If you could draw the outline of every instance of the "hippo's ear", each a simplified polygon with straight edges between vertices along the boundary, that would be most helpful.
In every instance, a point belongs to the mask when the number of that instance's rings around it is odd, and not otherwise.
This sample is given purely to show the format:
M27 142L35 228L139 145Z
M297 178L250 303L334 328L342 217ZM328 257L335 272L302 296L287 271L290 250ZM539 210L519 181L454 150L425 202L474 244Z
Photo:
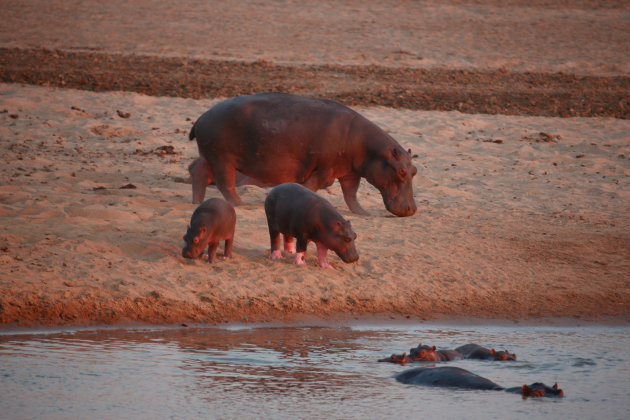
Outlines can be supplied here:
M527 385L523 385L521 391L522 394L524 395L528 395L530 391L528 386Z
M496 353L495 349L491 349L490 351L493 356L497 355L496 354Z
M551 387L556 390L558 389L558 385L557 382Z

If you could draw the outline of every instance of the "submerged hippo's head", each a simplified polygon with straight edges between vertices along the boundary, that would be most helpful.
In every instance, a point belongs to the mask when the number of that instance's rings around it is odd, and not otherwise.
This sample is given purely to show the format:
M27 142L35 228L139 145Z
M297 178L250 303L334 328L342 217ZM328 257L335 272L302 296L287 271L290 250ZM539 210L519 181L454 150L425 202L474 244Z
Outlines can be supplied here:
M438 361L438 358L436 354L436 346L431 346L419 344L417 347L410 349L409 359L413 361Z
M559 389L556 382L551 388L543 383L536 382L530 385L523 385L520 392L524 398L531 397L560 397L564 396L562 389Z
M413 178L417 172L416 167L412 164L410 151L406 151L398 145L394 145L371 159L365 170L365 178L380 191L387 210L397 216L404 217L414 215L417 209L413 194Z
M359 256L355 246L355 242L357 235L352 229L351 224L349 221L342 219L340 220L332 220L327 223L319 233L319 239L328 249L332 250L346 263L354 262L358 260Z
M498 361L513 361L517 359L517 358L516 354L511 353L506 350L502 351L496 351L493 349L491 349L491 353L493 357L493 360Z
M201 227L189 226L186 233L182 239L187 243L182 250L182 257L194 259L200 258L208 244L208 235L205 227Z

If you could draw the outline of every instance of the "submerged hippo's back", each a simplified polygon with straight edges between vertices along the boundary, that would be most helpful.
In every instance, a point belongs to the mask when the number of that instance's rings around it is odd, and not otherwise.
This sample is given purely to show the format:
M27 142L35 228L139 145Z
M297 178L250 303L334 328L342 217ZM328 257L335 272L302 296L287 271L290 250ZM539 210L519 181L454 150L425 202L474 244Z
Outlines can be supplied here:
M503 389L501 386L487 379L461 368L455 367L438 367L436 368L417 368L404 371L396 375L395 378L399 382L407 384L443 387L448 387L468 389L489 390L499 390Z

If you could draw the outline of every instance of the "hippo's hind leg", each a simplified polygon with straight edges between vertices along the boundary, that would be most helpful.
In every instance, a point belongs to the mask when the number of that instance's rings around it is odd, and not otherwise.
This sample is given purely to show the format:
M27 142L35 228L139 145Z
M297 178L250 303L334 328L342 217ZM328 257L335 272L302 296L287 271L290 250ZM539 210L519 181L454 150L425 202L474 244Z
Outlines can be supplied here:
M295 239L292 235L283 234L284 242L284 248L285 252L292 254L296 254L296 248Z
M352 174L339 178L338 178L343 193L344 199L349 208L353 213L361 215L369 215L369 213L362 208L357 199L357 193L360 183L361 178L358 175Z
M215 182L217 187L227 201L236 206L242 204L242 200L238 195L235 188L235 175L236 171L233 166L226 164L218 163L214 171L215 173Z
M277 230L272 228L271 224L269 224L270 244L270 253L269 258L273 260L282 259L282 252L280 248L281 246L281 233Z
M208 259L209 263L214 263L217 261L216 254L219 243L218 241L214 242L209 242L208 247Z
M199 157L189 165L188 169L192 180L192 192L193 196L192 201L195 205L201 203L205 197L206 187L212 182L214 175L212 168L203 157Z
M302 265L306 264L305 261L305 252L308 244L308 240L306 237L302 236L298 236L297 238L295 258L294 260L294 264L298 265Z

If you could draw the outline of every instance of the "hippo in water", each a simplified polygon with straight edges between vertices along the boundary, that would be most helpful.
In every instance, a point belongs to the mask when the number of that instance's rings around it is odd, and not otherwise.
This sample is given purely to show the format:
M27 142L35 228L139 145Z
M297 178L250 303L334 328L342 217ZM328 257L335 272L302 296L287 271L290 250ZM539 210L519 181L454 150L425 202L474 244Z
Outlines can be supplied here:
M274 187L267 196L264 206L268 224L271 246L270 259L279 259L283 257L280 248L280 234L284 234L285 246L285 251L296 254L294 264L305 264L304 255L309 241L315 242L317 246L319 266L326 268L331 268L327 260L327 252L330 248L345 262L353 262L359 259L354 242L357 236L353 230L349 221L345 220L327 200L299 184L291 183L286 183ZM297 244L292 241L295 237Z
M465 359L491 360L496 361L513 361L517 359L516 354L511 353L507 350L501 351L495 351L495 349L488 349L477 344L471 343L459 347L454 350L458 351Z
M225 240L224 254L224 258L231 258L233 241L235 229L236 215L233 206L225 200L218 198L213 198L203 202L193 213L190 224L183 238L186 243L182 251L182 256L186 258L200 258L207 245L208 249L209 262L212 263L216 262L216 252L220 241Z
M443 350L445 349L436 350L436 346L430 346L419 344L417 347L410 349L408 356L406 352L401 355L392 354L390 357L377 360L380 362L386 362L402 364L419 361L446 361L464 359L477 359L482 360L511 361L516 360L516 355L506 350L502 351L496 351L493 349L488 349L477 344L472 343L458 347L454 350Z
M389 357L377 360L380 362L384 362L395 363L404 365L405 363L431 361L429 362L459 360L464 358L462 354L455 350L449 350L443 349L437 350L435 346L431 346L419 344L417 347L410 349L409 354L405 353L401 355L393 354Z
M373 123L353 110L335 101L309 98L283 93L265 93L231 98L219 103L199 117L190 131L189 140L196 139L200 155L208 165L209 170L204 169L207 183L213 179L224 197L234 205L242 204L235 188L235 176L236 170L265 185L275 185L291 182L300 183L313 192L331 184L335 179L339 180L345 201L352 213L367 214L357 201L357 191L362 177L379 190L387 210L398 216L412 216L417 210L413 195L412 180L418 170L411 164L411 155L392 137ZM205 186L194 191L194 201L203 200Z
M529 397L560 397L564 396L563 391L555 384L551 387L539 382L519 387L505 388L487 379L461 368L448 366L450 367L416 368L404 371L394 376L397 381L406 384L476 390L502 390L508 392L521 394L524 398Z

